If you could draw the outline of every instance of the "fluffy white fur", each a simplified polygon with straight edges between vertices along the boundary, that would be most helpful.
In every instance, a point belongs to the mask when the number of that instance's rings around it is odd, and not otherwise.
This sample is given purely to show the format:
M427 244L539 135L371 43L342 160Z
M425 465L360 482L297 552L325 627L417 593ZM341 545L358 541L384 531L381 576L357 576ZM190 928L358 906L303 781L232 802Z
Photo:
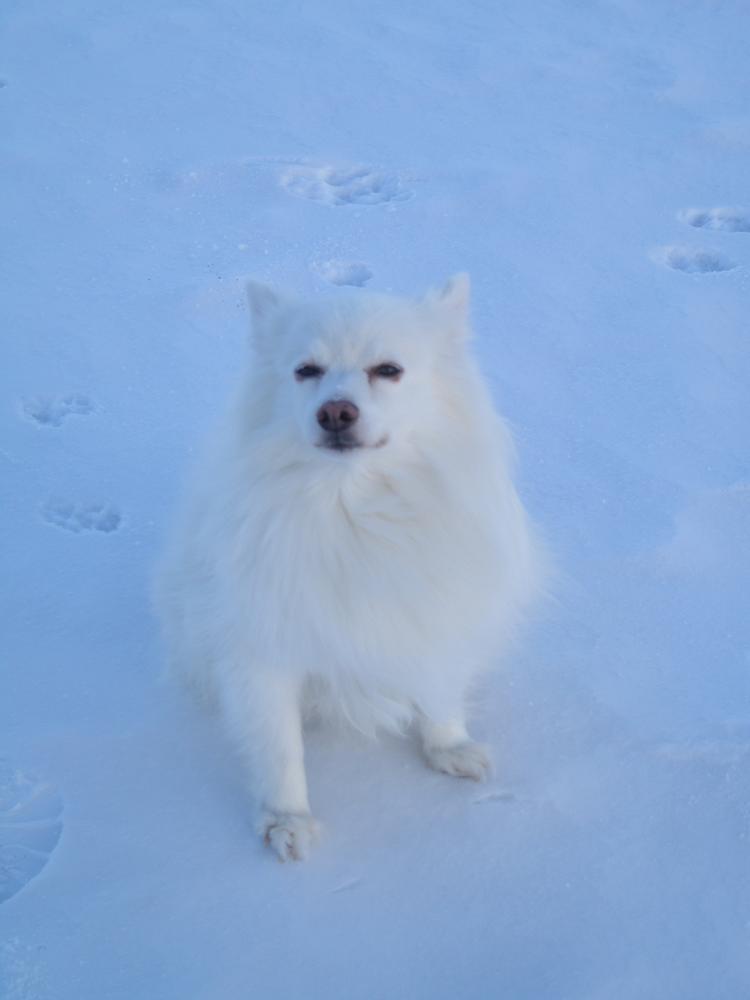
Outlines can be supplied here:
M310 813L303 758L302 720L311 711L344 718L366 733L416 724L428 764L450 774L482 779L490 764L486 749L470 740L466 729L464 698L471 680L499 656L538 585L538 554L512 480L512 443L468 351L468 278L460 275L419 301L362 293L304 303L252 282L248 289L253 319L252 358L237 395L203 462L158 580L158 602L174 669L205 697L215 703L242 758L261 812L260 833L282 860L304 858L318 828ZM321 404L343 398L357 405L360 415L352 430L358 448L331 450L317 417ZM378 377L372 370L386 362L404 369L399 379ZM317 377L294 377L300 366L313 364L322 371Z

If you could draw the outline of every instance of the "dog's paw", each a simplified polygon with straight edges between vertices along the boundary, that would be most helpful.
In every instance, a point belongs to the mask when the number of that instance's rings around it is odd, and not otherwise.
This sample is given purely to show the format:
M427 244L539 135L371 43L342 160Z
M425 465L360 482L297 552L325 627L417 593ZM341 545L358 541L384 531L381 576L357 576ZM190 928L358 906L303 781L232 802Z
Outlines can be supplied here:
M311 815L282 812L265 812L259 825L259 831L264 841L276 854L281 862L306 860L312 846L319 836L320 827L318 823Z
M492 762L489 750L485 745L471 741L467 741L451 747L437 747L425 746L424 751L429 767L453 776L469 778L476 781L481 781L488 777L492 769Z

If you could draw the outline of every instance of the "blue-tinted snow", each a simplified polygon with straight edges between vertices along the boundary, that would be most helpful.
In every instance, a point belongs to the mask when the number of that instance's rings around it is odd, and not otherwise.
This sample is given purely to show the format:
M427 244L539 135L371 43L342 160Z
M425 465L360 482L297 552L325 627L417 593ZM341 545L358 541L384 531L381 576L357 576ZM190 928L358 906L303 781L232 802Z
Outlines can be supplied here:
M0 858L15 891L0 907L0 994L16 1000L232 1000L251 996L551 1000L738 1000L750 994L750 690L750 367L748 311L750 252L750 12L746 4L635 0L382 3L198 0L98 4L90 0L9 0L3 12L2 75L4 313L0 373L0 453L3 545L0 722L1 773L30 775L64 804L62 836L31 857L38 823L58 824L56 815L0 825ZM428 772L406 742L373 747L341 734L312 734L308 758L312 798L328 832L307 867L281 867L255 842L238 773L213 731L158 683L159 651L146 599L148 574L192 448L218 409L242 359L246 322L238 279L250 274L307 292L337 294L332 282L412 293L464 268L473 274L478 353L518 437L524 494L558 559L556 595L493 684L475 730L494 745L499 775L481 790Z

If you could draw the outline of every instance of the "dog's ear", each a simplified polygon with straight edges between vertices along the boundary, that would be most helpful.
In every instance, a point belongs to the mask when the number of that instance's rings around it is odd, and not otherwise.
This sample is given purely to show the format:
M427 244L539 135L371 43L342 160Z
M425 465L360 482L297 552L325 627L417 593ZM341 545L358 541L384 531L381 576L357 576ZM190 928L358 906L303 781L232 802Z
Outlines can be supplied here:
M281 308L283 300L279 294L269 286L255 280L249 280L246 284L246 292L251 314L251 337L257 347L262 348L270 338L274 320Z
M425 300L434 307L439 309L448 320L451 331L461 339L466 338L469 334L470 279L468 273L459 273L452 276L444 285L429 292Z
M281 301L280 297L276 291L266 284L250 279L246 285L246 291L254 327L261 326L279 306Z

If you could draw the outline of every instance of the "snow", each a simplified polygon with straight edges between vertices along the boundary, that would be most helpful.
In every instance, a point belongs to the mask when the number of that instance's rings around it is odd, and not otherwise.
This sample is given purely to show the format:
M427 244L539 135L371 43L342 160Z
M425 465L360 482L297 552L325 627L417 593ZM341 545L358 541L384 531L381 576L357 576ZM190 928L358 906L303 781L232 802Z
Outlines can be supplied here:
M750 253L748 5L628 0L398 3L186 0L99 5L91 0L15 0L4 7L2 75L4 309L0 425L3 552L0 759L0 995L15 1000L230 1000L246 996L484 998L528 1000L737 1000L750 994L748 818L750 783L750 516L748 304ZM344 733L311 733L308 760L312 800L326 834L307 866L278 866L255 840L238 770L212 727L159 681L160 651L146 596L148 576L191 452L221 405L243 357L246 321L239 280L249 274L308 293L334 294L339 283L412 294L464 268L473 275L476 350L518 438L524 495L558 560L556 594L490 687L473 729L495 748L497 777L482 787L430 773L406 741L370 745Z

